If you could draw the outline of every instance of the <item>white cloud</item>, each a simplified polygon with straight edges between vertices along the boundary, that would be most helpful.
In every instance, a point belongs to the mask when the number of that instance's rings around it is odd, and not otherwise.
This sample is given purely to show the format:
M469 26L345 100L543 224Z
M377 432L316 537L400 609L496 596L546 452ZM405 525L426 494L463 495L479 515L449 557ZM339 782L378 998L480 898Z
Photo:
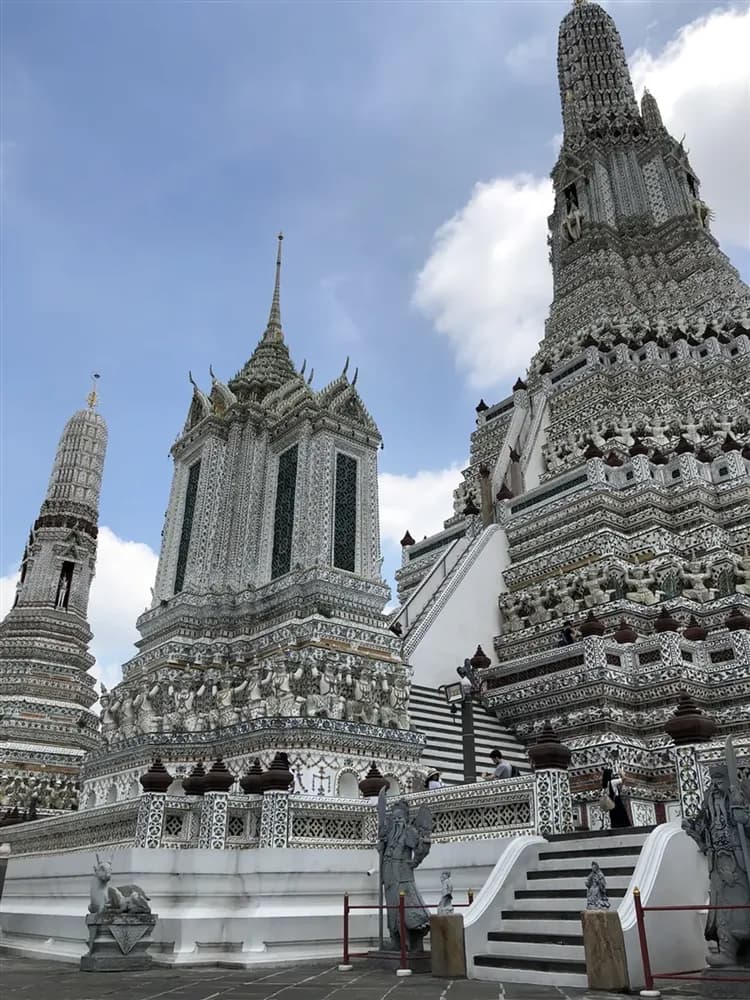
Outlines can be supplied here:
M109 687L120 679L120 666L135 653L133 645L138 636L135 626L136 619L151 602L150 589L154 584L158 555L145 543L121 539L106 525L99 530L96 575L92 584L89 608L89 619L94 637L90 648L97 661L94 672Z
M15 596L16 586L20 575L18 571L10 571L0 579L0 620L3 619L12 606Z
M97 569L91 590L89 606L89 620L94 636L90 649L97 661L93 671L109 688L120 680L120 666L135 653L133 644L137 637L135 622L138 616L150 602L150 589L155 579L157 556L147 544L121 539L108 526L100 527L98 539ZM0 579L0 618L4 617L13 604L18 573L13 571Z
M656 56L641 48L630 59L633 82L639 97L646 85L657 100L667 129L678 139L686 133L685 146L690 152L691 163L702 182L701 195L716 214L712 227L718 239L743 246L750 245L750 75L747 65L750 47L750 8L717 10L688 24Z
M522 40L517 43L505 54L504 59L505 64L514 75L521 78L531 77L536 71L537 65L549 59L549 39L547 35L539 34Z
M383 472L379 477L380 517L381 534L384 543L397 546L407 529L416 540L443 529L443 521L452 514L452 494L462 479L461 472L466 463L453 465L443 470L422 470L410 476Z
M436 232L429 258L418 276L414 298L416 305L432 319L437 330L450 339L460 368L466 372L472 387L486 389L522 373L543 334L543 326L551 296L551 274L546 251L547 217L553 206L552 182L526 174L477 184L468 203Z

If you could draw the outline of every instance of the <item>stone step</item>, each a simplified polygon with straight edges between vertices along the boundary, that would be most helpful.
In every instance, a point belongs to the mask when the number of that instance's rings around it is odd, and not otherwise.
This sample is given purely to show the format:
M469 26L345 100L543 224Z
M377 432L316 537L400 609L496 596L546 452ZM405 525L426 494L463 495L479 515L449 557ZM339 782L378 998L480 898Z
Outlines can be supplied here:
M599 855L611 854L623 849L633 855L639 855L646 838L644 834L641 838L616 835L599 834L596 839L592 838L582 841L578 844L559 848L555 845L548 847L544 846L540 848L539 856L542 860L551 857L556 857L558 853L565 852L568 860L573 859L583 860L588 857L594 858Z
M558 843L568 841L580 841L592 839L603 839L607 837L620 838L625 838L649 834L654 828L654 826L645 826L641 827L635 827L621 828L616 831L608 832L604 833L600 830L577 831L572 833L556 834L547 836L548 842L557 844Z
M491 976L492 981L525 983L536 985L548 984L552 986L578 986L585 987L587 983L585 961L556 959L545 960L541 959L526 959L522 957L502 957L491 954L474 955L474 965L482 969L482 980Z
M519 893L526 890L516 890L516 899L512 913L524 912L528 915L537 914L542 914L546 917L554 915L556 919L560 913L568 912L578 918L580 914L586 907L586 899L585 890L574 893L569 890L565 890L565 895L557 896L547 893L536 896L527 896L518 898ZM619 899L625 894L625 890L615 890L609 894L615 909L619 904Z
M483 981L500 983L501 997L506 994L501 984L520 984L531 986L542 986L548 988L551 996L558 995L560 987L568 987L586 989L588 982L586 974L542 971L534 969L495 967L480 962L480 967L476 969L476 979ZM535 996L533 990L524 991L524 996L531 998Z
M556 888L545 888L523 889L515 890L514 896L518 900L532 901L539 900L563 900L569 898L574 899L576 895L575 890L568 888ZM623 897L626 893L627 887L622 888L613 888L608 895Z
M563 872L558 872L553 876L546 872L527 874L527 890L539 891L539 895L552 897L567 894L585 897L585 878L588 872L579 875ZM611 871L606 871L602 869L605 873L608 895L617 896L621 889L623 893L628 888L632 875L632 871L625 875L613 875Z
M582 908L566 910L545 911L540 918L540 911L518 910L501 911L500 919L505 929L521 933L526 937L531 932L548 933L555 933L562 932L569 934L572 928L580 927L580 915Z
M551 851L545 848L540 849L538 865L542 868L547 869L551 867L557 870L561 867L560 862L564 861L584 863L588 861L589 868L591 860L596 860L603 868L605 864L616 865L630 864L632 859L633 865L640 854L641 845L632 844L624 847L607 847L605 851L589 848L558 851Z
M583 945L583 935L570 933L571 928L566 922L538 921L538 924L558 924L563 929L556 932L548 930L538 932L510 931L492 931L488 933L488 941L506 942L519 944L532 943L542 943L558 945Z
M578 907L572 906L553 910L547 909L548 903L544 899L535 901L537 905L531 906L527 905L521 910L501 910L500 915L500 921L512 920L515 924L516 920L534 920L534 930L543 931L542 925L545 921L556 922L560 920L577 920L580 925L581 919L581 911L585 908L579 903ZM545 914L540 920L539 913Z
M535 871L527 872L527 880L534 881L553 879L559 879L586 878L591 870L590 864L586 867L554 868L551 863ZM635 865L621 866L610 865L606 867L597 857L597 862L608 878L631 877L634 870Z
M585 961L585 957L583 943L578 944L564 943L535 942L527 938L521 943L514 941L500 941L493 939L488 935L487 954L511 960L522 954L525 960L536 959L540 964L552 961Z

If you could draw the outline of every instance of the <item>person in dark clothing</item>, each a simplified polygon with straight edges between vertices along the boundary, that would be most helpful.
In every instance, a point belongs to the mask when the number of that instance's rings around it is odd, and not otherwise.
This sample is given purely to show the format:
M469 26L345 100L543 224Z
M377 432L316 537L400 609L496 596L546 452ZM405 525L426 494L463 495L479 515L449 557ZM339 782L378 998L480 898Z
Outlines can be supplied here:
M574 628L569 621L563 624L562 630L557 645L560 647L572 644L577 641L577 636Z
M602 773L601 792L606 792L614 803L614 808L609 811L610 820L612 828L626 828L632 825L622 798L623 780L618 776L613 776L612 768L604 768Z

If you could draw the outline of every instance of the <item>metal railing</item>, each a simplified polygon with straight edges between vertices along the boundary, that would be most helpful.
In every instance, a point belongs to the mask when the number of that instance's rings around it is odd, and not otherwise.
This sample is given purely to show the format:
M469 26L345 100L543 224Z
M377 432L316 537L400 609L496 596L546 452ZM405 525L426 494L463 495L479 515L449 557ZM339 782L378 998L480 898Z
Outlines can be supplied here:
M391 906L380 904L350 904L348 892L344 894L343 909L343 923L342 962L339 967L340 972L352 969L350 959L368 957L369 952L351 952L349 946L349 915L352 910L377 910L381 915L381 922L383 911L394 910L398 911L399 935L400 952L399 957L399 967L396 974L400 976L406 976L412 974L409 965L409 954L406 941L406 911L410 909L429 911L430 906L426 904L406 905L405 901L406 893L402 890L399 894L399 902L397 906ZM472 905L474 900L474 892L470 888L467 892L468 902L461 904L452 903L453 909L466 908Z
M706 975L703 969L656 973L652 971L644 918L645 912L683 911L750 910L750 905L745 904L725 905L711 905L707 904L643 906L639 889L635 888L633 892L636 918L646 991L653 992L654 980L674 980L710 982L739 982L750 983L750 975L741 977L733 976L716 976Z

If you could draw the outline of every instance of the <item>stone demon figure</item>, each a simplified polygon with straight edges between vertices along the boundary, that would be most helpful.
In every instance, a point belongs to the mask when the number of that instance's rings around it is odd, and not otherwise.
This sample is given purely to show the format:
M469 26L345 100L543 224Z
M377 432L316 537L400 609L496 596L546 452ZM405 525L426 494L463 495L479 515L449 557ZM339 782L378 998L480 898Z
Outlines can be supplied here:
M399 800L393 806L389 814L385 815L385 798L382 791L379 805L379 847L382 863L382 877L387 914L387 920L391 941L391 947L395 950L400 949L399 916L398 909L400 894L405 894L405 924L407 936L407 947L410 952L422 950L423 939L429 928L429 915L415 884L414 870L428 854L431 846L432 814L425 805L420 808L414 820L410 820L409 804L404 800Z
M711 782L706 792L701 809L695 818L683 821L683 828L696 842L701 852L707 856L710 882L710 904L714 906L748 906L750 902L750 863L748 853L748 838L750 834L750 784L747 780L733 787L730 782L728 767L720 765L710 769ZM718 952L707 955L707 963L712 966L733 966L750 964L750 909L719 909L709 911L705 933L706 939L718 942Z

